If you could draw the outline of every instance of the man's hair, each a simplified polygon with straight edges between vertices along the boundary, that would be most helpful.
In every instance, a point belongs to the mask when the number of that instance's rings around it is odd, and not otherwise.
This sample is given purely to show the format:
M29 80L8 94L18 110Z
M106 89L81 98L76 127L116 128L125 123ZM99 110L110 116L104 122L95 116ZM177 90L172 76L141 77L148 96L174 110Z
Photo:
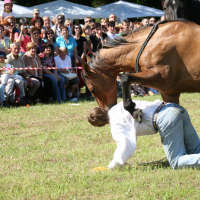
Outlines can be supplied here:
M122 24L125 23L129 23L130 25L130 21L128 20L123 20Z
M32 48L36 48L37 50L37 44L34 42L29 42L26 47L27 52L28 51Z
M26 24L29 25L29 21L25 18L21 18L19 21L19 26L24 25L22 24Z
M60 53L60 51L66 50L64 51L68 54L67 48L63 47L61 47L58 49L58 53Z
M58 17L56 18L60 17L65 19L65 16L62 14L60 14L56 16Z
M92 17L91 16L87 16L86 18L85 16L84 23L87 18L92 19Z
M11 45L11 49L15 46L20 47L20 44L16 42L13 42Z
M109 26L107 27L112 26L110 27L115 27L115 22L113 21L109 21L107 25Z
M99 107L95 107L91 109L88 114L87 118L89 123L94 126L99 127L101 127L109 123L109 120L108 111L103 109Z

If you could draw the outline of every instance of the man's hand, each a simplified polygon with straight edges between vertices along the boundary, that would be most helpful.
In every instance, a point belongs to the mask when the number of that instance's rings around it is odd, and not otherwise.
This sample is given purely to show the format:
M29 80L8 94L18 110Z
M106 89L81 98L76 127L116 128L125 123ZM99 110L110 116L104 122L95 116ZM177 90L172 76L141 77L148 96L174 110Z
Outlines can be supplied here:
M55 75L55 78L58 80L56 81L60 81L60 77L57 75Z

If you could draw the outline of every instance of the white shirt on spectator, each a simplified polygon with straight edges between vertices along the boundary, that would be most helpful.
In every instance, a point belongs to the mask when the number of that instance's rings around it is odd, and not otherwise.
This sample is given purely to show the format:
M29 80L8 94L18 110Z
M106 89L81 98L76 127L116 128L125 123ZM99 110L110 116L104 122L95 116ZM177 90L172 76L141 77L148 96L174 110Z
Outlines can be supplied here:
M0 16L4 17L2 18L4 19L9 16L12 16L16 18L16 16L14 12L7 13L3 11L2 10Z
M68 55L66 55L65 60L63 60L59 57L61 56L57 56L53 59L55 59L56 67L61 68L71 67L72 66L71 63L71 57Z
M108 31L107 34L109 39L113 39L118 36L116 33L113 34Z

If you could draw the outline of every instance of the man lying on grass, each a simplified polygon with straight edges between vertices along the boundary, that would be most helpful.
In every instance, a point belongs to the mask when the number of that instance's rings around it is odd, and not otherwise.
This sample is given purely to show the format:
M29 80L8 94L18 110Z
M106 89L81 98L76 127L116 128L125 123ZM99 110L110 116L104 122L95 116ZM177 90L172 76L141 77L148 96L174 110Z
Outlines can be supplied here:
M133 118L128 111L125 110L123 106L123 102L119 103L108 111L98 107L91 109L88 115L88 121L94 126L100 127L110 123L111 127L111 131L113 139L117 142L117 148L114 153L114 158L111 162L108 167L109 169L113 169L118 166L123 166L126 162L133 154L136 148L136 137L138 136L155 134L159 131L161 139L162 144L166 155L171 167L175 169L186 166L200 166L200 142L197 134L192 124L191 123L190 118L187 112L184 108L177 104L173 103L165 103L159 100L153 102L143 101L134 101L136 104L136 108L142 109L142 122L141 124L134 119Z

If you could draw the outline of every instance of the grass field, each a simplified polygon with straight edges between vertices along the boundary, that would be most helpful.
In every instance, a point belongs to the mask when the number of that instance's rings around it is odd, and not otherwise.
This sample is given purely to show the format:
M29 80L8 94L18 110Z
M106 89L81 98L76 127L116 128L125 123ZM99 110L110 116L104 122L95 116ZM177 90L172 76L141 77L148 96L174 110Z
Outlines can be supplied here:
M128 165L112 171L93 172L93 168L100 166L107 166L112 159L116 144L111 137L109 124L102 128L97 128L93 127L87 122L86 117L89 110L93 107L97 105L95 101L88 102L80 101L79 104L46 105L0 110L1 117L0 142L0 199L90 199L185 199L200 199L200 171L196 169L189 169L173 170L167 165L165 161L157 165L143 166L137 165L140 163L159 160L165 157L158 134L151 136L143 136L138 138L137 148L133 156L128 162L132 166ZM193 124L196 129L198 134L200 134L200 94L181 94L180 104L188 110ZM153 97L136 98L152 101L162 97L157 96Z

